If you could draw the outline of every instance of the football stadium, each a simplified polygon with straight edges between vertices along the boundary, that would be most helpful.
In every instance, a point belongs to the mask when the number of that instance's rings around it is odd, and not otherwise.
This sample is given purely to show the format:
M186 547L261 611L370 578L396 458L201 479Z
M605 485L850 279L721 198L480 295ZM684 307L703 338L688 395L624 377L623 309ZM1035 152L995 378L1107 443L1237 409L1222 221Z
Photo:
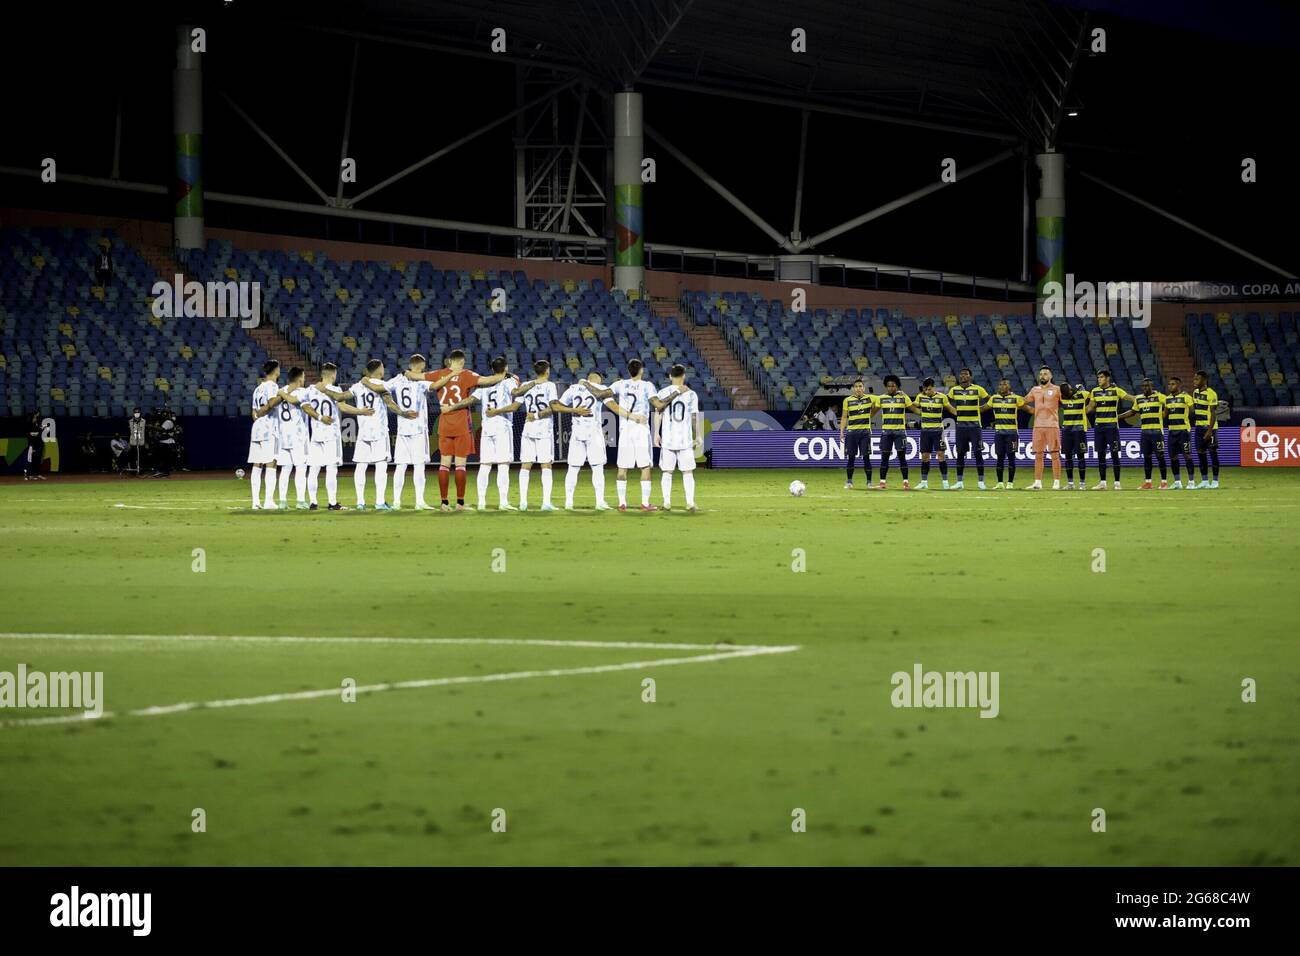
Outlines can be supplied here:
M1288 867L1300 863L1300 602L1300 284L1294 234L1300 203L1286 128L1300 19L1281 3L1117 3L1104 0L920 0L907 4L701 0L578 0L549 3L367 0L336 7L214 2L60 13L56 3L12 26L0 171L0 597L0 865L41 867L416 866Z

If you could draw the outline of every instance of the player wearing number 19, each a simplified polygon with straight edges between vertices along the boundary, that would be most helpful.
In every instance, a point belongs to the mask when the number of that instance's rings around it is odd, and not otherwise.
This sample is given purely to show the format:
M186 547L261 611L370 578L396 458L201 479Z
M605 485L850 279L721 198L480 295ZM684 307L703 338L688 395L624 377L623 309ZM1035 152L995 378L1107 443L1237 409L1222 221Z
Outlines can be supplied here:
M375 391L371 386L384 383L384 366L380 360L370 360L366 366L365 378L370 382L357 382L349 390L357 407L373 409L376 414L358 419L356 440L353 451L354 471L354 486L358 511L365 511L366 475L369 465L373 464L375 471L375 511L392 510L385 500L387 485L387 471L391 456L388 410L399 412L397 406L389 395Z

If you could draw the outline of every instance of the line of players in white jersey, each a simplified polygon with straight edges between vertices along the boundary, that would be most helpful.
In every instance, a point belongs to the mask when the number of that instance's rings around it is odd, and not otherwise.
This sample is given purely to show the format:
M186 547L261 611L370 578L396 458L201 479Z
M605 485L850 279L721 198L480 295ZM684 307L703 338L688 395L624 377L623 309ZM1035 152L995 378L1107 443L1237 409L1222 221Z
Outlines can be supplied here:
M346 510L337 500L338 470L343 463L342 413L358 417L353 459L357 510L366 510L367 469L374 465L374 511L399 511L408 467L413 469L415 510L433 510L425 499L425 467L429 462L429 391L437 393L441 415L479 404L482 418L477 510L486 510L492 470L496 467L499 510L527 510L530 473L534 465L541 467L542 511L557 511L551 501L555 414L573 415L567 450L564 509L571 511L582 466L590 467L596 510L613 510L605 499L606 446L601 405L619 416L616 487L619 511L627 511L628 471L640 470L641 511L660 511L652 502L652 446L660 448L662 509L672 509L673 474L680 470L687 511L696 512L694 472L703 437L698 395L685 384L686 370L680 363L670 367L670 384L659 389L643 376L643 362L630 360L626 377L604 386L602 376L594 371L559 393L546 360L533 364L533 379L523 382L510 373L505 358L494 359L492 384L475 388L469 397L455 402L443 387L462 371L463 359L438 373L425 373L426 358L413 354L404 373L386 379L382 361L370 360L364 377L347 389L336 388L337 365L323 364L319 382L307 387L303 368L290 367L286 385L280 386L280 363L268 360L252 396L252 427L248 457L253 510L288 509L288 485L293 478L297 509L318 510L319 478L324 471L328 511ZM515 459L513 413L522 409L526 416L521 437L518 506L511 505L509 469ZM396 449L390 446L389 411L397 416ZM387 500L388 464L395 464L391 503ZM454 510L467 510L462 499ZM452 510L444 498L442 510Z

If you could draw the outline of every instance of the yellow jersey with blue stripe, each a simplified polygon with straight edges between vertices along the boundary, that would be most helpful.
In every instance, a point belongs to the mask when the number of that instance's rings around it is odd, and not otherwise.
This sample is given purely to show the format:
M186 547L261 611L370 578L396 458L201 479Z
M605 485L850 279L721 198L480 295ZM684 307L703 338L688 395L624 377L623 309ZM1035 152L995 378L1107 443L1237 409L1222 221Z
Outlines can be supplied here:
M872 418L876 408L876 397L870 394L865 394L861 396L850 395L845 398L842 405L841 418L842 427L848 431L870 431Z
M1112 385L1104 388L1100 387L1095 388L1089 393L1094 406L1094 424L1099 425L1118 425L1118 414L1120 401L1131 398L1130 394L1118 386Z
M972 383L966 386L955 386L949 389L947 396L948 401L956 413L956 419L959 424L981 424L980 409L989 396L986 390L981 386Z
M1086 430L1088 426L1086 407L1088 399L1088 393L1076 393L1074 397L1069 399L1061 398L1059 404L1061 425L1062 429L1073 429Z
M943 415L945 404L945 397L937 393L928 395L923 393L916 397L914 404L921 417L921 429L926 430L936 430L943 428Z
M882 431L900 431L905 430L905 413L912 402L904 393L899 392L892 395L885 393L877 396L877 403L881 415Z
M1018 410L1026 406L1023 397L1009 393L1005 395L997 394L990 396L987 403L993 412L995 431L1016 431L1018 427Z
M1165 397L1162 393L1154 392L1147 394L1138 394L1135 398L1135 409L1138 414L1142 431L1163 431L1163 414L1165 406Z
M1199 427L1212 427L1215 423L1215 417L1219 400L1216 391L1208 387L1204 389L1197 389L1193 390L1194 412L1194 426Z
M1191 416L1194 405L1194 400L1192 396L1184 391L1179 393L1167 395L1165 407L1168 426L1171 431L1190 431L1191 425Z

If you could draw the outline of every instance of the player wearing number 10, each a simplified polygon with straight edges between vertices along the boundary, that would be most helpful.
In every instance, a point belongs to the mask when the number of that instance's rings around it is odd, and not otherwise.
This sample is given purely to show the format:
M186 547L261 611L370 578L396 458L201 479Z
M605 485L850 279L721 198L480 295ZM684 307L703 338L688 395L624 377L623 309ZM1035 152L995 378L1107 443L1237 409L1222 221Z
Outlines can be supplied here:
M699 422L699 404L697 394L685 385L686 368L680 364L674 364L669 371L671 384L660 391L657 397L669 404L656 416L661 419L660 453L661 481L664 511L671 510L671 501L674 470L681 470L687 510L696 512L694 474L697 449L702 450L702 432Z

